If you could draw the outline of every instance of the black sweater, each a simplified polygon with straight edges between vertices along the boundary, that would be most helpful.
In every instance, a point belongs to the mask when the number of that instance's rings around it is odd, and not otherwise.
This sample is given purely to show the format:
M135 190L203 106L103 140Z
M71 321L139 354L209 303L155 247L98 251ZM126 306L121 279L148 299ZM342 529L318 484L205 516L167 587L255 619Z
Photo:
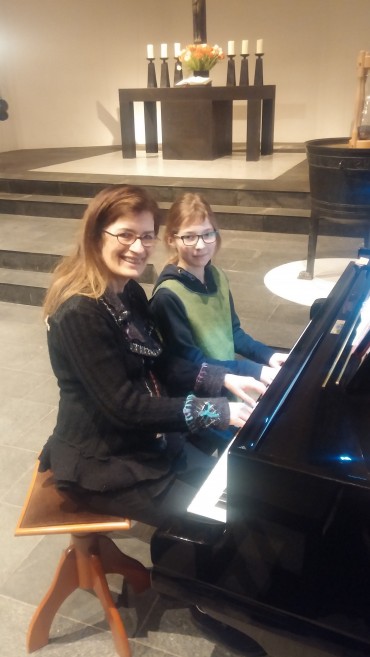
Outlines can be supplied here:
M144 292L138 284L132 281L126 285L122 299L131 319L130 325L117 319L104 302L81 296L75 296L66 301L49 320L48 341L51 364L60 388L60 401L56 427L40 455L41 469L51 468L58 483L72 482L86 489L103 491L127 487L143 480L156 479L171 470L173 455L170 450L160 448L161 443L156 438L157 433L187 431L183 410L185 401L184 396L198 387L200 393L204 396L207 386L211 385L209 392L215 396L220 394L225 371L219 371L208 379L199 380L200 367L179 359L170 359L163 353L155 356L145 355L145 347L141 349L140 340L143 335L145 344L150 347L158 345L150 335L152 330L148 321L147 300ZM157 399L152 373L162 388L162 395ZM226 400L218 399L216 403L224 419ZM164 396L164 385L171 390L172 398Z

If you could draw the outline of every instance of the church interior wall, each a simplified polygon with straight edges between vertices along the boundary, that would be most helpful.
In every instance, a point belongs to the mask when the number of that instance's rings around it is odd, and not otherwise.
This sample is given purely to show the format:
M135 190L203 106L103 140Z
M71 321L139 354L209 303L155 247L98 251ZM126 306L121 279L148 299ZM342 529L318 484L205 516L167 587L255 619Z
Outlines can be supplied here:
M0 95L9 103L9 119L0 123L0 150L110 145L120 145L118 89L145 87L147 80L146 44L153 43L158 57L161 42L168 43L170 76L173 77L173 43L177 41L184 45L192 41L192 13L190 0L164 0L160 3L149 0L77 0L46 1L42 0L0 0L2 18L0 26ZM221 45L226 50L228 40L234 39L237 55L242 39L248 39L250 50L250 76L253 77L255 44L258 37L264 40L264 82L277 86L275 141L281 143L301 143L309 139L349 136L354 106L356 57L360 49L370 50L370 1L366 0L241 0L207 0L207 41ZM238 102L234 111L233 142L243 142L245 138L244 104ZM225 85L227 64L221 61L210 73L214 85ZM143 110L138 106L137 141L144 144ZM236 57L237 77L241 58ZM159 83L159 62L157 58L157 78Z

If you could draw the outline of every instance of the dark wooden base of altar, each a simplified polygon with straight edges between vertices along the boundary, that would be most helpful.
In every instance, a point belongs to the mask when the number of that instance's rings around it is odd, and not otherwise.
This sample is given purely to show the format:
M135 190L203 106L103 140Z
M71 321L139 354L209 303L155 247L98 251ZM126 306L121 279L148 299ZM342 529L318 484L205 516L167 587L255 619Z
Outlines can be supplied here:
M212 160L232 153L233 101L246 101L246 160L257 161L261 155L271 154L273 150L275 104L275 85L264 85L213 87L208 85L200 87L128 89L119 89L122 154L124 158L136 158L135 121L134 104L140 102L144 104L145 138L146 153L158 153L157 103L161 103L162 151L164 159L185 160Z
M232 101L215 101L203 99L195 99L190 102L174 101L162 102L161 108L162 124L162 153L164 159L212 160L232 153Z

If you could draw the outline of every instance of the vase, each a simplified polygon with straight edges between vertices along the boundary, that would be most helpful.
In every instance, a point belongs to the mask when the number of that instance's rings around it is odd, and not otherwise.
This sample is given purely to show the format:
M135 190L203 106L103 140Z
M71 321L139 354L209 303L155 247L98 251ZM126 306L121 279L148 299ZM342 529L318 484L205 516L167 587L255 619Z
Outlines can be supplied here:
M193 74L195 77L199 77L208 78L209 76L209 70L195 70L194 69Z

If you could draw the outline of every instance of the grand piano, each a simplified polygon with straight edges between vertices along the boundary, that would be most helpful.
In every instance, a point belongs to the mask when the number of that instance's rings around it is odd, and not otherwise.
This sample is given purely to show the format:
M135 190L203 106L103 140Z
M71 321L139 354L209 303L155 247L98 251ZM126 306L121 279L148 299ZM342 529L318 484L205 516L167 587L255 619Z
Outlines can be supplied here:
M194 605L200 605L210 616L247 633L252 624L300 637L315 636L318 641L350 644L370 656L370 259L370 251L362 249L359 254L362 258L350 263L325 301L320 304L277 376L257 405L250 418L228 447L189 507L186 516L169 521L155 532L151 542L153 587L158 591Z

